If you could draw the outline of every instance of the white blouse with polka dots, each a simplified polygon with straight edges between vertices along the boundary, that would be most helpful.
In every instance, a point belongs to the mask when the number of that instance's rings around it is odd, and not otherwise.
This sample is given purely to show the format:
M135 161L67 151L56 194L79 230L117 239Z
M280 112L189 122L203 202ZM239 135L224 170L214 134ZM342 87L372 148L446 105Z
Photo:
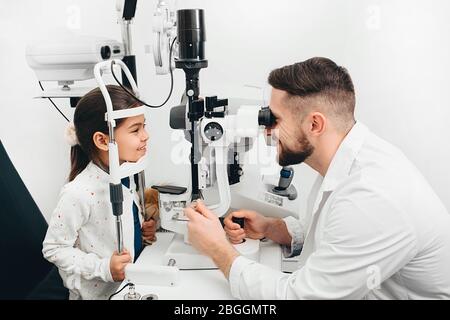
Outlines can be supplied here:
M112 213L112 209L109 196L109 174L91 162L75 179L62 188L58 204L51 217L47 233L43 243L43 254L46 259L56 265L65 285L70 290L70 299L106 299L117 290L119 284L113 281L110 271L110 258L117 249L117 238L115 226L115 218ZM132 178L130 189L123 186L123 193L124 197L122 218L124 247L129 251L134 260L134 227L132 209L134 199L138 204L138 198ZM139 214L142 225L143 218Z

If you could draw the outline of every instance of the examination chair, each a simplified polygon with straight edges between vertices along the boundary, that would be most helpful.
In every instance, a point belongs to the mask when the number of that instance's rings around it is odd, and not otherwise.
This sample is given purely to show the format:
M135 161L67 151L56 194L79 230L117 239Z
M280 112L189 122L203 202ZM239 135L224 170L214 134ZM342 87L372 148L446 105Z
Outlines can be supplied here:
M47 230L47 223L8 156L0 139L0 248L1 260L0 299L37 299L41 300L56 299L68 299L68 290L64 287L56 267L44 259L42 253L42 243Z

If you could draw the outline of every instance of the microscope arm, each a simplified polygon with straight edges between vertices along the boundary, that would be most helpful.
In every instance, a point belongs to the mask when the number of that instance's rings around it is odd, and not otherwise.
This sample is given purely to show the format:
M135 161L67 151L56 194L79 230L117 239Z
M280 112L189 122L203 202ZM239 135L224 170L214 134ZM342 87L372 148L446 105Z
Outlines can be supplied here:
M219 203L208 207L215 212L217 216L223 216L228 210L230 206L231 200L230 190L229 186L227 168L227 161L228 157L227 155L228 151L228 147L215 147L216 162L215 163L217 183L218 187L219 195L220 198Z
M239 142L245 138L257 138L259 131L258 117L259 109L257 106L242 106L238 111L236 115L227 115L223 117L215 117L202 119L201 126L201 132L202 138L209 146L215 150L215 167L220 200L217 204L209 206L218 216L222 216L230 209L231 199L227 168L228 164L228 151L231 145Z

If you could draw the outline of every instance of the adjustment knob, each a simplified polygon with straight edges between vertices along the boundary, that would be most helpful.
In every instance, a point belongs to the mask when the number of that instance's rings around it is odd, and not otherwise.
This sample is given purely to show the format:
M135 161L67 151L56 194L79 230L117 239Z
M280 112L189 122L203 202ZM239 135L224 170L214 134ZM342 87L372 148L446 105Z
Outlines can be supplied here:
M101 56L103 60L108 60L111 56L111 50L109 46L102 46L100 52Z
M215 122L210 122L205 126L204 131L206 138L207 138L211 141L216 141L220 139L223 135L223 129L221 125L219 123Z
M244 228L244 220L245 220L244 218L232 217L232 221L235 223L239 224L241 228Z

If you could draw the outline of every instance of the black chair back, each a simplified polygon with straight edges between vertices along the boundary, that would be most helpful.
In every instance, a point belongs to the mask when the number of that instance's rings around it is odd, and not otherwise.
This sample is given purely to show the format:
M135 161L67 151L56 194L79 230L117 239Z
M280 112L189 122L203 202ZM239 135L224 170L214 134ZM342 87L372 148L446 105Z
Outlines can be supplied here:
M42 243L47 230L47 224L39 209L12 163L0 139L0 251L3 258L0 264L2 277L0 281L0 299L23 299L28 298L31 292L35 292L38 284L42 286L43 279L49 278L49 272L54 266L42 257ZM58 285L62 285L60 277ZM41 184L45 187L45 181Z

